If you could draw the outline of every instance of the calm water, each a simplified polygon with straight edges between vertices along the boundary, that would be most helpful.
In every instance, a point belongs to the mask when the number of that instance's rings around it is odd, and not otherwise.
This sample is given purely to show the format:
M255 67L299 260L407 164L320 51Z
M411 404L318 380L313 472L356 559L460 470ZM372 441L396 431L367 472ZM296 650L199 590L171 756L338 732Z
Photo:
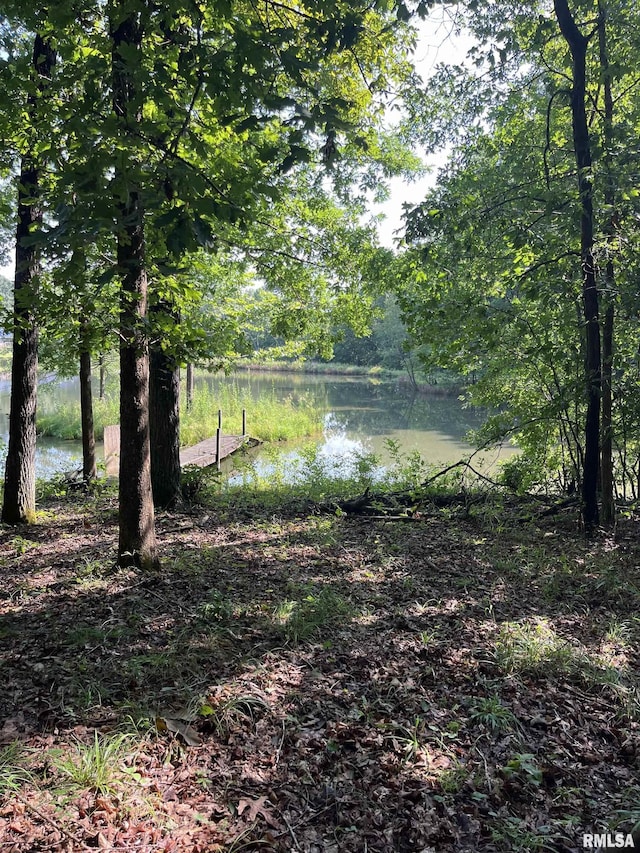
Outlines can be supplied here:
M464 408L456 397L412 396L407 387L391 383L339 377L248 372L228 377L196 375L196 393L199 384L209 384L213 390L223 384L233 384L256 399L265 394L295 401L305 398L311 400L323 413L324 427L322 436L318 438L320 453L327 461L327 467L348 465L354 454L374 452L384 461L389 458L385 442L392 438L405 451L417 450L428 462L439 463L457 460L470 451L464 437L482 423L483 415L476 410ZM37 476L44 477L81 467L81 442L38 439ZM43 391L61 403L79 399L77 381L65 381ZM5 452L8 432L9 388L0 386L0 434L3 440L2 458ZM247 409L247 431L251 433L251 405ZM486 464L490 465L498 454L488 454ZM295 455L295 442L291 447L291 453Z
M65 441L39 437L37 441L36 466L36 477L47 478L59 473L76 469L82 466L82 449L80 441ZM4 476L4 466L9 430L10 382L0 382L0 461L1 469L0 476ZM77 380L52 383L42 383L39 390L41 397L51 397L60 404L79 400L79 389Z
M404 450L417 450L426 457L438 462L455 458L470 449L465 439L468 432L482 424L482 416L477 410L465 409L456 397L412 396L406 387L395 383L338 377L290 374L247 372L229 378L199 377L195 382L207 383L214 393L219 384L231 382L255 399L265 395L272 395L281 400L291 399L294 403L302 399L310 400L323 413L324 425L322 444L337 448L341 443L386 455L385 441L390 438L399 442ZM251 434L251 413L249 405L247 412L247 430Z

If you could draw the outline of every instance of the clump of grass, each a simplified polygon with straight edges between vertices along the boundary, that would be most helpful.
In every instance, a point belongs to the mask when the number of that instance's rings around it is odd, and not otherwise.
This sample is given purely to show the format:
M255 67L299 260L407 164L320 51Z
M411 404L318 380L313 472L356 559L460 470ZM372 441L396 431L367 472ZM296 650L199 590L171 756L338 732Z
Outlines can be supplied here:
M388 737L402 749L404 761L414 761L420 759L428 748L422 744L422 740L424 733L424 725L421 717L416 716L411 726L402 726L392 735Z
M248 433L253 437L266 441L280 441L312 435L321 430L321 417L318 409L304 396L295 401L291 398L280 400L273 394L254 398L248 390L241 390L235 382L229 385L219 385L215 390L203 383L196 388L192 407L181 415L181 443L187 447L214 435L218 424L218 409L223 413L223 432L229 434L240 434L242 430L242 410L246 409Z
M348 616L353 611L350 603L333 590L327 587L321 589L303 590L307 593L301 598L285 600L278 605L274 612L274 620L280 628L288 642L295 644L305 641L317 635L321 629L337 623Z
M209 727L213 729L219 737L226 737L231 731L247 721L253 723L261 716L270 710L267 699L260 693L244 685L224 685L199 706L197 716L205 719Z
M557 850L556 837L552 826L531 829L525 820L511 815L510 816L496 820L491 832L491 837L494 843L498 845L498 849L508 851L512 853L539 853Z
M134 777L129 767L125 766L125 759L130 756L133 739L132 734L124 733L101 736L95 731L93 741L87 744L78 741L69 753L54 753L50 756L51 764L63 778L68 786L83 790L88 789L96 793L109 795L115 793Z
M503 704L498 696L494 695L480 698L473 705L470 715L470 719L474 722L488 729L493 733L497 733L513 729L517 725L517 721L512 711Z
M440 787L445 794L456 794L462 789L469 776L468 770L463 763L458 760L453 760L451 766L441 771L437 777L437 781Z
M617 830L622 828L627 832L637 835L640 830L640 787L636 785L627 786L619 800L627 805L615 811L615 819L612 822L612 829Z
M621 701L629 694L628 667L624 664L618 667L600 655L589 654L586 650L560 637L547 620L539 619L531 622L503 624L496 642L496 657L499 664L506 672L534 675L563 675L577 679L588 688L608 686Z
M551 627L546 620L540 619L532 622L506 622L501 628L496 645L496 653L499 665L508 672L517 672L533 674L544 673L550 674L571 671L576 668L578 652Z
M22 786L33 781L33 775L28 768L28 754L19 742L14 742L0 749L0 796L5 796L13 792L19 791Z

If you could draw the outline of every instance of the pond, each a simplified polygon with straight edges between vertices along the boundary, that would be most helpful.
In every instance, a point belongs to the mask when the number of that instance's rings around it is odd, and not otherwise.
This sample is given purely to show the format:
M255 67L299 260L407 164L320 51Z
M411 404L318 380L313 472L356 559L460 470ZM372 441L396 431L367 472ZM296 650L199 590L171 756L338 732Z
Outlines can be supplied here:
M247 392L254 400L269 394L279 399L310 400L323 415L323 432L317 439L318 455L326 472L337 471L347 472L357 457L367 453L374 453L384 463L390 460L388 440L395 442L404 454L416 451L429 463L442 464L460 459L473 450L465 438L483 423L486 412L464 406L457 396L439 394L436 386L433 394L414 394L408 384L360 378L292 373L279 373L253 371L236 374L231 378L204 376L196 377L196 393L199 382L208 384L214 394L221 383L234 382L240 392ZM308 440L288 443L286 451L293 461L297 456L297 447L309 444ZM498 455L496 451L485 455L484 468L494 465ZM260 473L267 473L271 453L263 451L264 466L259 466ZM247 432L252 434L250 403L247 410ZM501 452L501 459L510 452L508 448Z
M373 452L384 462L389 459L387 439L397 442L403 452L418 451L429 463L443 463L461 458L472 450L465 439L470 430L480 427L485 413L464 406L457 397L434 394L413 396L409 386L393 382L347 377L249 371L227 376L196 374L196 386L207 384L214 391L223 384L232 384L255 400L266 394L278 399L309 400L322 412L323 434L317 437L320 454L339 466L354 455ZM81 467L81 442L38 438L37 476L43 478ZM48 385L43 391L61 404L79 399L78 381L71 380ZM1 462L3 466L8 435L9 387L5 382L0 388L0 435L3 440ZM486 456L485 467L493 465L498 455L496 451ZM252 432L250 403L247 408L247 431ZM287 451L295 454L299 442L287 444ZM99 444L99 459L103 451Z

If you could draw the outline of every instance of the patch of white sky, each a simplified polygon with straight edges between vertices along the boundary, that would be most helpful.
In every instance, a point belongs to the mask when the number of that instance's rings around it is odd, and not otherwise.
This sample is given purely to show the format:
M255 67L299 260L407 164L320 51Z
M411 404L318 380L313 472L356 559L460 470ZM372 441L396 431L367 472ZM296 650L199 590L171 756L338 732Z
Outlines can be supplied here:
M439 64L463 65L468 53L475 42L469 31L465 28L461 13L456 7L439 6L433 9L431 14L417 26L417 40L413 58L413 63L425 87ZM412 180L397 177L389 180L389 197L380 204L372 204L370 213L379 218L378 231L381 244L392 248L402 237L404 231L403 216L405 209L415 206L422 201L426 193L435 183L438 168L445 164L449 151L444 144L438 151L431 153L419 149L414 152L423 160L427 172Z

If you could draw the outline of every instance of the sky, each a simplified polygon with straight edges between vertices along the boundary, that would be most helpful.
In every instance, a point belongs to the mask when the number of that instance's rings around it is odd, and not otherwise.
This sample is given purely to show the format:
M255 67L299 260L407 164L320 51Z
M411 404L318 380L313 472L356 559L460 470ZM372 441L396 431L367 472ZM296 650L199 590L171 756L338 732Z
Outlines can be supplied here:
M461 64L473 43L468 32L456 26L456 11L445 7L436 7L426 21L420 23L418 41L414 57L416 68L424 81L428 80L438 64ZM392 247L402 233L403 204L417 205L433 185L437 176L438 167L444 164L448 152L444 149L431 156L419 152L429 170L427 175L411 182L398 178L390 180L390 198L382 205L373 206L372 212L385 215L379 226L379 237L384 246Z
M458 32L455 9L436 7L428 19L420 23L418 40L414 58L417 69L424 81L428 79L438 63L460 63L464 58L471 44L469 36L464 30ZM424 157L425 163L430 169L430 173L416 181L408 182L400 178L393 179L389 182L390 194L388 200L382 205L372 206L372 213L385 215L379 225L379 236L383 245L392 247L400 235L402 228L403 203L416 204L422 200L426 192L434 183L438 166L443 164L447 151L428 157ZM14 274L14 263L13 258L8 265L0 266L0 273L12 281Z

